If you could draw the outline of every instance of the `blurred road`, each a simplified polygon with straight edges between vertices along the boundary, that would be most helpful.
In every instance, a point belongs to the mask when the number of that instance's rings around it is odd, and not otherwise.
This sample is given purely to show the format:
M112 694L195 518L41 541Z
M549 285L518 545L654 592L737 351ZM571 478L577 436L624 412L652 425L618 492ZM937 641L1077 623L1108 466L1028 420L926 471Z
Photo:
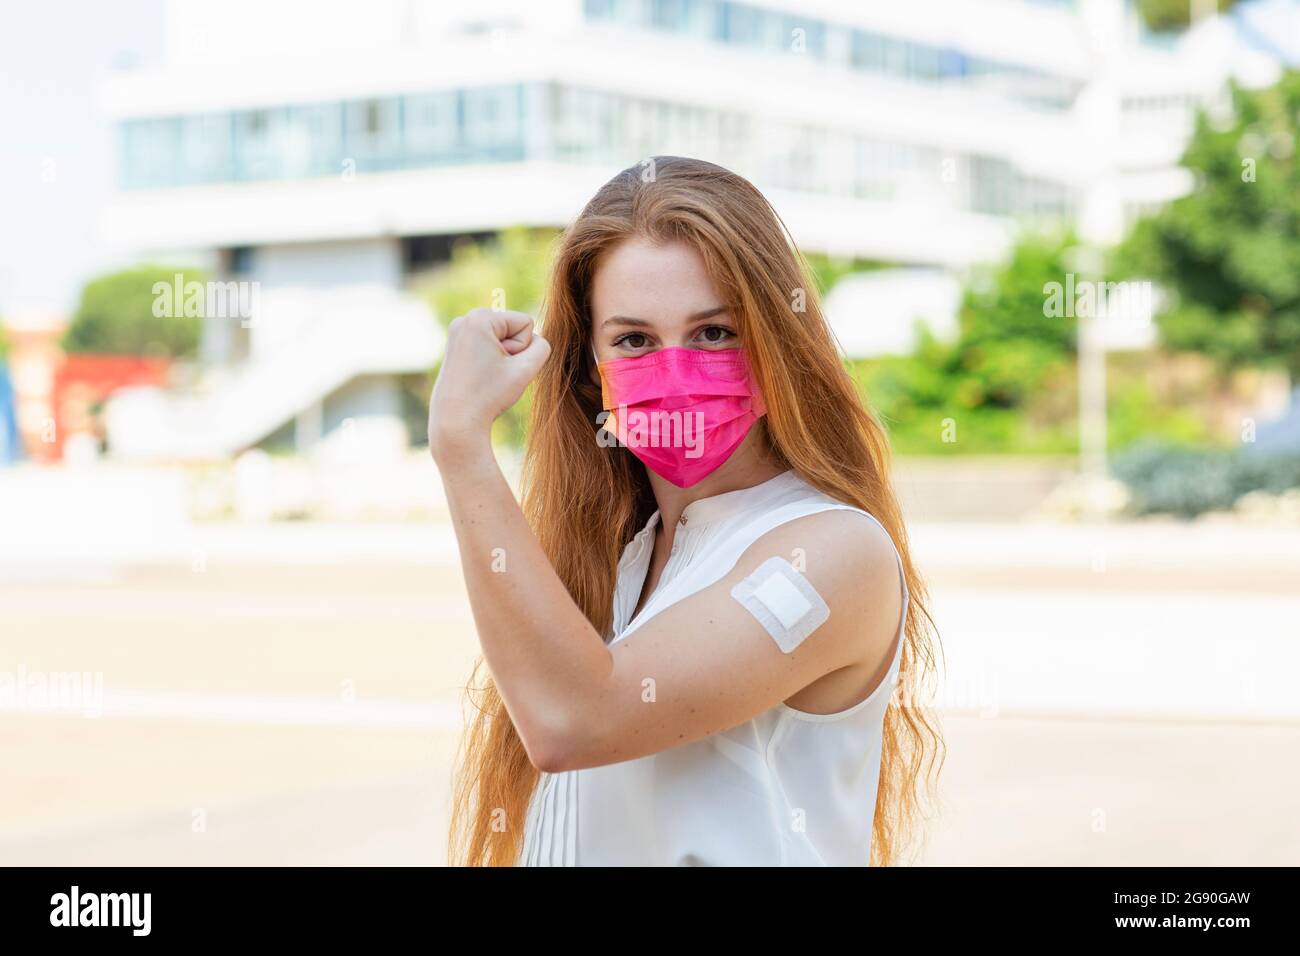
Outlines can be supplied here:
M26 566L0 549L0 862L11 864L440 864L444 862L448 777L461 719L459 690L477 650L451 538L445 526L285 526L199 526L170 551L118 564L113 548L80 541L79 562ZM1300 696L1292 690L1300 659L1300 556L1295 531L1207 525L1078 527L944 524L915 527L913 544L929 574L949 671L939 696L950 751L942 783L943 808L919 862L926 864L1292 864L1300 862L1300 826L1293 815L1300 765ZM60 701L40 697L39 684L75 673L89 676Z

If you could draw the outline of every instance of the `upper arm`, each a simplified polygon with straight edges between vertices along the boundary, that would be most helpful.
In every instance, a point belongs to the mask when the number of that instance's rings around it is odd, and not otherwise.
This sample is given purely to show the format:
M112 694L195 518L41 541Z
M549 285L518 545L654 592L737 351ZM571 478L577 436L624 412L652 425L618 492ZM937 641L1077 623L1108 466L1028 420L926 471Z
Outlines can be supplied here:
M575 703L564 741L557 741L557 763L564 769L607 764L651 754L731 728L785 700L824 675L847 666L863 665L870 674L892 649L901 611L899 572L893 544L885 531L870 518L853 511L831 510L788 521L758 538L720 580L663 610L610 648L612 667L609 676L586 698ZM829 618L787 654L749 611L731 595L732 587L773 556L783 557L798 569L829 607Z

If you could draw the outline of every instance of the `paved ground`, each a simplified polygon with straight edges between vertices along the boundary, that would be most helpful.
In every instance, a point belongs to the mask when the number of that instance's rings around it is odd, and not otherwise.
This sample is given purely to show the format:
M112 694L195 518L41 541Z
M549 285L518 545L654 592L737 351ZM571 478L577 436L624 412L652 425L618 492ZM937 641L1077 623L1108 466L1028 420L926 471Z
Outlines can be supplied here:
M439 864L444 858L448 773L460 723L458 691L476 651L472 625L445 529L336 529L287 525L269 530L209 529L175 555L122 567L87 548L80 563L24 571L11 561L0 586L0 861L4 863L376 863ZM1300 697L1292 690L1300 659L1300 555L1293 539L1260 529L1052 529L945 525L918 528L915 537L930 576L950 670L942 702L949 750L938 817L920 863L1279 864L1300 862L1300 826L1293 811L1300 778ZM58 703L38 698L33 681L72 673L92 675Z

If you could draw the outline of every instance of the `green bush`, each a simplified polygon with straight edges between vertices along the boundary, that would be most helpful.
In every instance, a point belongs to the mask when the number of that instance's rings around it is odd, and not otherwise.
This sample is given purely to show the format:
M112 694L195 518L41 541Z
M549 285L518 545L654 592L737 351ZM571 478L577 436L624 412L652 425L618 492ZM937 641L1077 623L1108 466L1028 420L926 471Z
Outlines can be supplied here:
M973 377L955 377L940 366L928 360L923 350L919 355L853 361L847 366L862 395L888 428L894 450L904 454L964 454L998 452L1055 454L1071 451L1075 440L1073 419L1067 416L1063 422L1040 421L1017 408L1000 406L988 401L982 385Z
M894 448L903 454L1070 454L1078 450L1078 386L1075 344L1077 327L1074 317L1045 314L1045 293L1049 283L1060 283L1069 271L1074 240L1069 234L1025 236L1017 244L1006 262L979 270L963 295L957 339L944 343L921 331L915 354L849 361L848 368L863 395L889 429ZM1207 422L1176 395L1158 393L1149 375L1162 356L1107 356L1108 446L1119 450L1143 439L1157 438L1175 445L1205 443L1209 438Z
M143 265L94 278L84 286L79 306L63 339L63 349L70 353L85 353L164 356L188 359L197 354L203 319L198 316L186 316L182 307L173 303L173 315L156 316L154 284L161 282L172 287L176 273L183 275L183 282L207 282L207 274L198 270L158 265Z
M918 347L914 355L852 361L848 366L863 395L889 428L895 449L905 453L965 454L994 452L1053 453L1069 451L1075 442L1073 408L1074 320L1044 314L1044 286L1065 274L1064 258L1073 241L1069 235L1029 235L1019 242L1006 263L980 270L965 294L960 308L958 337L952 342L940 342L920 329Z
M1107 437L1110 450L1121 450L1143 443L1159 442L1173 446L1213 446L1210 422L1205 414L1181 402L1178 395L1157 395L1148 378L1152 362L1159 362L1159 356L1111 356L1108 361Z
M1112 473L1128 487L1131 497L1131 509L1138 514L1162 513L1191 517L1210 511L1229 509L1244 495L1253 491L1277 493L1300 486L1300 453L1276 454L1249 454L1236 450L1195 449L1150 442L1134 446L1112 462Z

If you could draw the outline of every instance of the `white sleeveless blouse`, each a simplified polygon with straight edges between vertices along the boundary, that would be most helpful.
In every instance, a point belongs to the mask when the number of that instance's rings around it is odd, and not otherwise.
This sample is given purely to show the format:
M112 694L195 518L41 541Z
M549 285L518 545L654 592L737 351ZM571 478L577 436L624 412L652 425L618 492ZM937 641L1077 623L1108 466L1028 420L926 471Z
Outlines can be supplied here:
M609 765L542 774L528 807L520 866L797 866L802 865L867 866L881 762L882 724L900 663L908 595L900 564L902 609L889 673L867 698L843 711L825 715L805 713L781 703L738 726L662 752ZM626 547L618 566L613 612L613 643L626 637L659 611L723 578L757 537L788 521L834 508L869 513L826 496L790 470L756 486L695 501L684 510L661 581L639 614L632 618L650 563L658 511Z

